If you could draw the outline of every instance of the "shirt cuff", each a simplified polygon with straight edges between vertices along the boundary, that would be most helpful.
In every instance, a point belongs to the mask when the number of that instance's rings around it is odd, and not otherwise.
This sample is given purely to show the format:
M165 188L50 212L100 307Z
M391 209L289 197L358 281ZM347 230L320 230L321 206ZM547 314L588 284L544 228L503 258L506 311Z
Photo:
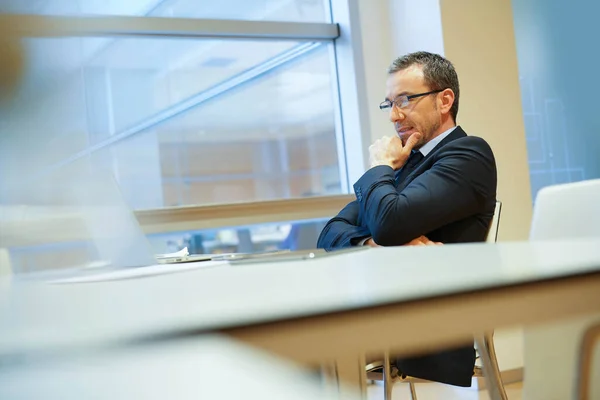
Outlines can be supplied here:
M368 237L363 239L357 243L357 246L364 246L367 241L373 237Z

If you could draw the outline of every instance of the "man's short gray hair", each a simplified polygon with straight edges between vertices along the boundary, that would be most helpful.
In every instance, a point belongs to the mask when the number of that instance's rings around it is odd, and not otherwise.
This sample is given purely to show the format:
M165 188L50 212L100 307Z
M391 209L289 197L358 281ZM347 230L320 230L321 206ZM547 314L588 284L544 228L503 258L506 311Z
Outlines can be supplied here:
M449 88L454 92L455 98L452 106L450 112L455 122L457 117L459 105L459 97L460 93L458 76L452 63L445 58L437 54L421 51L404 55L394 60L388 69L388 74L392 74L405 69L414 65L422 66L425 82L429 87L430 90L441 90Z

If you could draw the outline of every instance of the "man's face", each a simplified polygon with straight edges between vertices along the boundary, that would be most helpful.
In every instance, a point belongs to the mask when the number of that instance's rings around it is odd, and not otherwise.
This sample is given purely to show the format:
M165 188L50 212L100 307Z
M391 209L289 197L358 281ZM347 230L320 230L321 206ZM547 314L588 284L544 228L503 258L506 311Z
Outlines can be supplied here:
M416 132L420 132L422 137L415 147L416 150L432 139L441 124L441 114L438 109L437 102L437 94L429 95L411 99L406 107L400 108L394 104L390 111L390 121L394 123L395 129L403 144L405 144L410 136ZM389 75L386 84L386 99L393 100L402 95L413 95L432 91L425 83L423 72L421 66L415 65Z

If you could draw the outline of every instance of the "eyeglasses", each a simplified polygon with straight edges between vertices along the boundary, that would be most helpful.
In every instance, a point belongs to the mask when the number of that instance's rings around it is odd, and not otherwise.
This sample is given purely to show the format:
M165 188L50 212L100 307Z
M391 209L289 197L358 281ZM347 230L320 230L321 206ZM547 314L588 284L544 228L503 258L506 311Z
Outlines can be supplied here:
M446 89L439 89L441 90L436 90L418 94L410 95L401 95L393 100L386 100L382 102L379 106L380 110L384 111L391 110L394 104L399 108L403 108L407 107L412 99L424 96L441 92Z

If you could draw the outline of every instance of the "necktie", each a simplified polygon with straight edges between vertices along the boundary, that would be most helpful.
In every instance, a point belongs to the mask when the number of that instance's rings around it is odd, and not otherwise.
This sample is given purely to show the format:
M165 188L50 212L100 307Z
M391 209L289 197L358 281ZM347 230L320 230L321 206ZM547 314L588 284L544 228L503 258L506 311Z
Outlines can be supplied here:
M405 165L400 169L396 175L396 183L400 183L404 181L408 175L412 172L424 157L420 151L413 151L410 156Z

